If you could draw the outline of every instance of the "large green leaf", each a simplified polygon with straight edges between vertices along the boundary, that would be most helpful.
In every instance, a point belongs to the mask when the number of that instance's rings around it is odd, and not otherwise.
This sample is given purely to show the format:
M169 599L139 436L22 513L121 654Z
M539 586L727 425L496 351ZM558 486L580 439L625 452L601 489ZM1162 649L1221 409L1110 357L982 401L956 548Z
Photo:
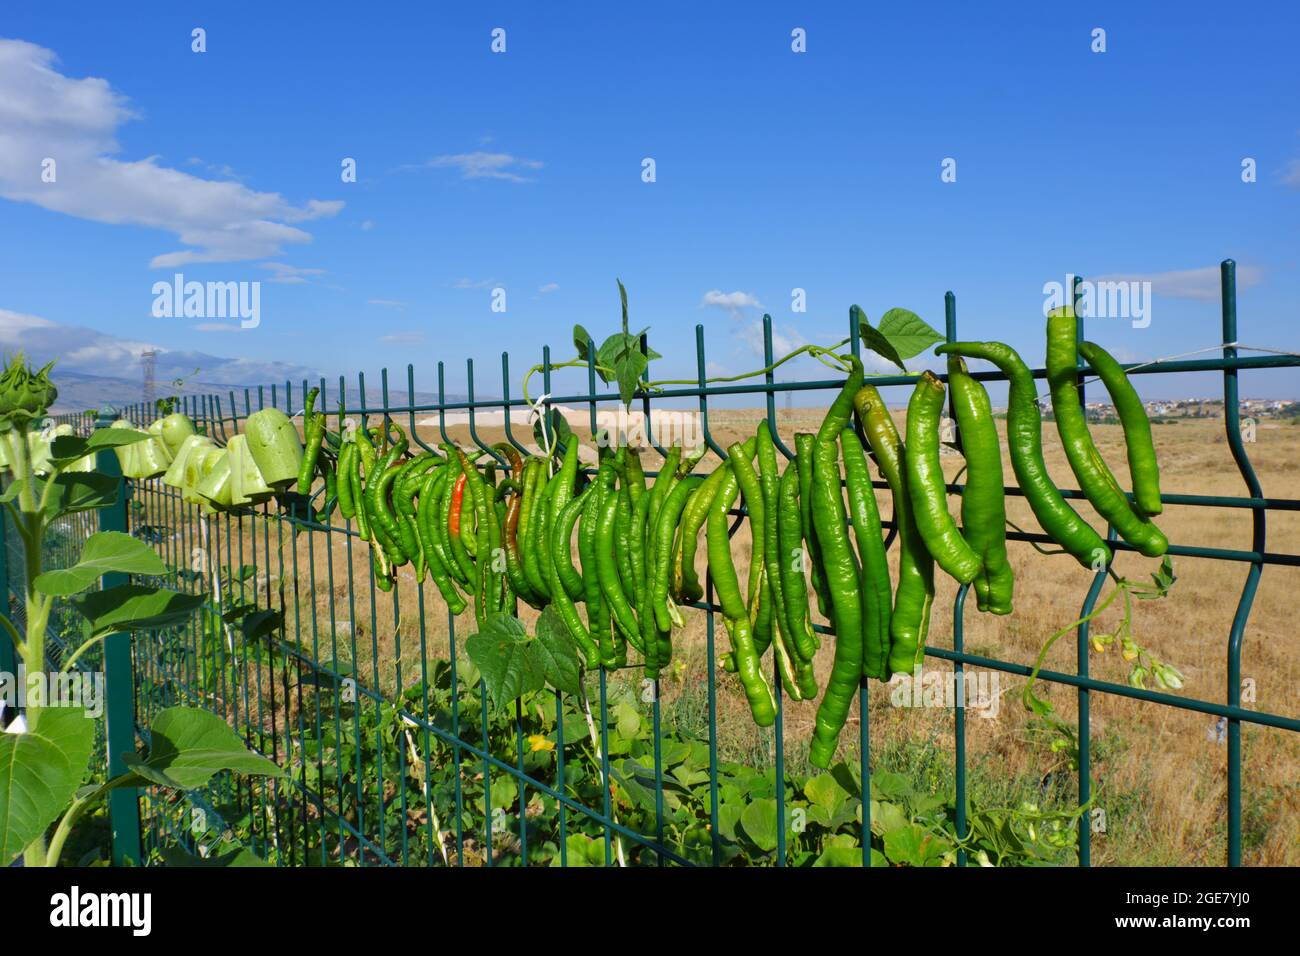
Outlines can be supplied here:
M824 773L811 778L804 784L803 791L811 803L824 808L831 816L849 799L849 795L830 773Z
M46 510L46 518L51 519L64 514L107 507L115 503L121 482L119 477L100 474L95 472L72 472L58 475L53 479L54 486ZM26 483L26 479L19 479L12 482L0 498L0 502L16 501ZM44 492L46 479L36 478L33 484L34 495L38 502Z
M162 588L135 584L126 584L84 594L72 599L73 606L89 621L92 634L98 635L113 632L162 628L183 622L208 599L203 594L186 594Z
M214 774L227 770L250 775L281 777L285 771L272 761L251 751L225 721L211 711L186 707L171 707L160 711L150 727L151 746L148 755L124 754L121 758L136 774L152 783L181 790L192 790L205 786Z
M209 868L269 867L271 865L248 848L240 847L215 856L201 857L189 853L179 847L163 847L160 852L164 863L167 867Z
M947 842L929 833L921 825L911 824L906 827L888 830L884 835L885 856L893 863L918 867L941 865L944 852L949 848Z
M752 801L743 810L740 817L740 824L745 833L756 846L765 851L771 851L776 848L778 835L777 824L777 803L775 799L765 798Z
M904 359L914 357L933 344L943 340L943 336L916 314L906 309L894 308L885 313L879 324L879 331L893 346L899 356Z
M154 436L146 432L123 428L105 428L94 431L89 439L71 435L57 436L51 444L51 463L59 467L80 459L99 450L123 446L146 440Z
M47 595L62 596L79 593L92 585L105 573L116 572L150 575L165 574L166 568L160 557L145 543L123 532L107 531L93 534L86 540L78 563L71 568L46 571L35 579L34 585L37 590Z
M21 734L0 733L0 866L6 866L29 844L46 830L69 805L85 774L95 738L95 721L87 717L80 708L44 708L40 713L38 727Z
M902 358L893 344L882 332L872 326L860 308L854 304L850 310L856 315L858 332L865 346L899 367L903 372L907 371Z
M589 356L589 343L595 342L585 328L580 324L575 324L573 330L573 341L576 348L578 357L585 362Z
M528 638L523 624L510 614L499 613L488 616L481 631L467 638L466 645L468 655L478 669L493 702L498 706L502 706L529 691L542 689L545 685L545 675Z
M575 695L581 691L580 664L573 638L554 607L548 607L537 620L535 650L547 683L558 690Z
M812 865L816 867L852 867L856 868L862 866L862 851L860 846L844 846L834 845L826 848ZM878 850L871 848L870 857L871 866L889 866L888 861Z

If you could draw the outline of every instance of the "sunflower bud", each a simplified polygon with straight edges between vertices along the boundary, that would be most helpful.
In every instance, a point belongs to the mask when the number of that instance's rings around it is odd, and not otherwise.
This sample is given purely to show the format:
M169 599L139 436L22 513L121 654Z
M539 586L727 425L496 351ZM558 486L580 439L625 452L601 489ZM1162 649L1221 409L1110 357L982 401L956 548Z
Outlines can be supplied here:
M57 396L57 390L49 378L49 371L54 363L49 363L35 373L27 366L25 357L21 352L11 358L0 377L0 432L7 431L16 426L26 426L31 420L43 417Z

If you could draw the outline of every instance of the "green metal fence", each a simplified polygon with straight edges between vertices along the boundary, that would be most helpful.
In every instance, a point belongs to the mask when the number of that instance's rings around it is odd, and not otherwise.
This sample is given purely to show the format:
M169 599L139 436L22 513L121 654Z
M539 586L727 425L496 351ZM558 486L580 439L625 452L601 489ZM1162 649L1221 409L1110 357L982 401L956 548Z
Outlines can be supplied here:
M535 758L518 706L510 751L489 740L486 693L466 682L468 663L456 643L458 623L431 586L388 598L377 595L369 561L355 562L357 532L351 523L287 517L270 506L253 515L201 516L172 489L154 480L133 485L129 512L131 532L155 543L187 587L214 593L214 604L185 629L135 637L135 725L142 734L157 708L178 702L209 707L230 721L251 746L291 769L285 779L256 783L221 776L207 791L180 799L142 793L144 852L177 842L192 848L234 838L281 865L466 864L469 844L489 866L503 826L522 850L509 859L527 864L529 841L556 840L560 864L569 862L566 832L599 833L607 865L626 851L642 864L721 863L715 614L712 586L696 607L706 615L710 808L701 851L688 858L664 842L665 806L675 782L665 779L659 682L649 696L654 765L639 782L655 806L654 825L645 833L621 823L610 801L610 673L601 669L591 679L593 740L598 732L602 797L582 800L567 789L565 733L581 729L581 704L554 693L555 747ZM1244 509L1254 528L1250 550L1171 544L1170 555L1245 566L1246 577L1225 644L1227 683L1221 700L1195 699L1090 677L1087 624L1078 627L1076 672L1041 671L1039 679L1076 690L1078 715L1077 805L1088 806L1093 786L1089 720L1093 695L1111 695L1218 717L1227 723L1227 863L1238 865L1242 854L1242 723L1300 732L1300 719L1241 706L1242 638L1264 566L1299 566L1300 554L1267 550L1267 512L1300 510L1300 499L1265 498L1240 435L1238 371L1300 366L1294 354L1238 355L1234 264L1222 264L1222 356L1129 366L1130 374L1222 372L1225 436L1246 490L1243 496L1168 494L1170 505ZM447 400L444 363L437 363L438 401L416 404L414 368L407 366L404 403L389 403L389 373L381 372L378 406L368 405L365 376L331 390L323 379L318 407L333 411L340 396L361 396L344 411L349 417L403 419L414 437L417 415L437 417L439 438L449 441L447 413L466 412L470 440L495 457L480 435L476 413L503 411L506 440L523 450L508 413L528 404L511 396L511 359L502 354L500 398L476 399L474 364L467 361L468 398ZM839 389L837 379L777 383L770 371L760 384L707 385L704 328L696 326L698 384L637 395L652 445L650 405L661 400L696 402L704 438L720 457L726 456L708 428L711 399L761 395L774 421L777 394ZM971 666L1024 677L1027 665L966 652L963 642L964 586L956 594L951 649L931 645L926 654L954 665L959 696L953 715L957 835L967 832L967 729L961 692L963 670ZM308 382L183 399L182 409L219 440L233 435L248 414L267 405L298 413ZM550 350L543 352L543 388L548 405L587 406L594 433L598 407L616 408L618 393L598 390L593 347L584 392L553 394ZM871 743L865 682L859 693L858 774L867 793ZM539 795L558 809L558 833L539 833L529 820L530 797ZM229 623L241 602L283 615L263 627ZM783 780L786 748L779 709L771 743L777 781ZM785 863L786 794L778 785L777 865ZM1090 865L1092 832L1086 814L1078 819L1078 863ZM1101 571L1081 600L1080 617L1094 608L1106 576ZM869 864L870 801L862 801L862 861ZM956 298L946 295L946 338L957 340ZM915 375L869 377L878 386L911 386ZM154 410L136 406L126 413L139 424L154 418ZM402 647L403 625L413 623L417 648ZM766 363L774 359L770 321L764 321ZM471 723L461 702L477 698L479 719ZM1016 532L1012 541L1049 542L1043 534ZM392 631L396 646L381 650L377 635ZM445 762L456 769L449 779L432 771ZM979 380L1003 378L990 371L974 373ZM503 792L516 812L502 814ZM1112 548L1131 551L1110 532ZM445 657L432 646L446 639Z

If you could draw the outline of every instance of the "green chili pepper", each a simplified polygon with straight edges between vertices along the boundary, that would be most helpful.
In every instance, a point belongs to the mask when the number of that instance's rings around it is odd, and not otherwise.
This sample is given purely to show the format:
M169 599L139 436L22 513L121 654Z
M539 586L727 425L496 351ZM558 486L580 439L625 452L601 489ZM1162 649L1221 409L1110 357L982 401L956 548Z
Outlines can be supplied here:
M707 522L707 544L708 566L714 588L723 611L724 625L730 638L732 657L755 722L758 726L771 726L775 721L775 699L762 671L751 633L748 613L731 556L726 516L736 496L739 486L733 469L727 468L727 474L719 488L709 511Z
M709 475L688 502L683 513L680 541L675 553L674 581L679 600L683 602L696 601L702 598L704 593L695 568L695 558L700 530L706 522L709 510L719 487L730 470L724 465ZM750 437L742 446L748 461L753 459L756 447L756 438Z
M1159 469L1154 447L1150 423L1141 400L1119 362L1099 345L1086 341L1078 345L1078 352L1099 376L1114 404L1123 429L1134 497L1141 512L1149 516L1161 514L1162 506L1159 484Z
M636 616L627 598L619 573L616 558L615 531L617 515L620 503L620 496L614 485L615 471L602 465L597 477L597 482L603 486L605 495L601 503L599 518L596 528L596 573L602 594L613 615L615 624L626 640L640 653L645 653Z
M583 600L585 590L582 577L573 566L571 549L560 548L553 551L557 558L557 570L560 580L564 584L566 593L571 601ZM582 511L582 506L574 507L574 503L582 499L584 495L579 495L569 501L559 513L553 532L567 542L571 541L574 528Z
M1157 526L1144 516L1134 511L1109 468L1101 457L1092 441L1076 389L1078 375L1076 338L1077 321L1071 308L1055 309L1048 318L1047 373L1054 414L1067 458L1085 496L1101 516L1113 526L1118 534L1145 556L1157 557L1167 552L1168 542Z
M631 534L633 512L630 490L624 480L619 486L617 512L614 532L616 541L615 558L623 589L631 606L637 609L636 584L636 576L633 572Z
M353 519L356 515L355 502L353 495L352 473L354 460L357 452L355 443L348 442L341 447L337 467L338 478L337 487L340 515L346 520Z
M530 461L525 480L525 490L519 529L520 550L525 576L533 593L543 605L549 600L549 593L542 570L541 558L540 533L544 520L547 491L554 488L546 474L547 463L545 459L535 458Z
M579 522L578 544L589 630L597 644L602 667L619 667L625 660L625 649L622 655L618 651L626 645L617 639L617 632L612 626L612 612L602 593L597 566L598 562L597 537L599 516L608 491L607 484L598 478L587 492ZM607 467L603 462L600 467L603 471Z
M1013 574L1006 552L1006 521L1001 453L988 395L984 388L970 376L964 361L958 356L948 356L948 372L954 412L967 466L967 480L963 490L961 509L963 534L983 563L973 582L978 609L996 614L1009 614L1012 609Z
M812 492L812 453L815 437L812 433L796 433L796 466L799 484L799 501L805 546L804 553L808 560L809 572L815 595L819 614L824 618L830 619L830 596L826 586L811 510Z
M780 477L771 423L766 419L758 425L756 440L760 490L765 513L763 549L765 592L770 598L775 626L773 630L779 671L789 696L796 700L804 699L804 688L799 684L812 678L815 689L815 677L809 667L801 677L795 673L801 659L795 634L791 628L785 593L784 561L779 542L780 507L779 494Z
M819 644L811 623L804 566L805 561L801 507L798 497L799 476L796 463L792 461L788 464L779 484L776 527L778 535L780 576L786 609L786 620L798 659L805 664L811 663Z
M537 568L541 576L542 588L541 593L549 602L552 598L550 587L550 573L549 542L552 529L552 507L556 491L560 481L560 474L558 470L546 483L542 489L538 510L531 533L537 554L536 558Z
M640 456L640 450L628 447L625 457L623 477L628 488L633 506L646 491L646 481Z
M734 443L728 450L728 464L735 472L748 514L751 534L751 556L748 586L748 613L751 623L755 648L761 657L772 641L772 610L770 597L766 592L767 578L765 566L766 512L759 480L750 461L745 457L741 443Z
M677 482L676 470L681 459L682 449L680 445L674 445L669 449L662 466L650 491L650 502L647 515L647 530L656 528L659 509Z
M571 531L572 523L565 523L569 512L579 513L586 502L579 496L562 505L557 502L552 505L552 512L549 522L553 530L549 544L551 557L545 562L553 606L558 612L583 655L587 667L591 669L600 666L600 649L584 624L566 590L558 569L563 562L571 562L571 543L569 534L563 533L566 527ZM559 514L554 514L555 508L562 508Z
M970 583L982 567L981 559L961 535L948 509L946 484L940 463L939 442L939 419L945 392L943 383L927 370L918 381L908 405L906 455L907 483L915 521L920 535L932 557L949 574L963 584Z
M316 515L316 520L321 523L327 523L338 503L338 484L335 470L327 465L324 474L325 483L324 494L324 506Z
M449 574L454 560L447 548L445 539L438 534L438 519L443 492L450 472L449 466L445 465L433 470L425 475L418 490L417 523L421 541L432 567L434 557Z
M645 546L645 526L650 500L648 494L642 494L633 507L629 534L632 581L640 635L644 648L643 655L647 678L656 678L661 664L658 660L658 634L650 601L648 582L652 573L649 563L650 556Z
M921 538L913 517L911 501L906 484L905 449L885 403L874 386L864 384L855 397L855 409L880 471L889 485L893 501L893 512L900 544L898 581L890 623L889 668L891 673L914 674L923 656L934 592L933 561Z
M358 531L363 540L371 539L369 516L366 509L363 484L361 475L362 453L360 446L352 456L346 477L350 485Z
M310 492L324 434L326 421L324 414L314 414L314 405L319 392L319 387L314 387L307 393L303 418L305 446L297 477L297 492L307 496Z
M390 447L383 457L376 462L373 474L367 476L365 494L369 517L385 537L396 544L400 539L400 534L395 517L388 509L388 490L400 469L400 465L395 464L405 450L406 445L405 440L401 439Z
M881 522L863 448L855 432L847 427L840 436L851 519L861 563L860 591L863 616L863 676L880 680L888 680L888 665L892 593L889 569L883 542Z
M1010 460L1019 486L1044 532L1086 567L1105 567L1110 563L1111 553L1101 536L1067 503L1051 480L1043 457L1041 419L1036 388L1032 374L1016 352L1008 346L997 342L958 342L936 348L936 354L957 354L990 361L1008 378L1007 442Z
M653 610L659 631L670 631L674 625L680 627L684 622L676 605L669 600L669 579L672 566L673 543L679 519L689 497L700 485L703 479L697 477L684 479L678 482L661 506L652 538L655 556L655 572L651 596Z
M863 674L863 613L859 566L847 536L847 518L842 495L837 443L818 439L814 443L812 454L813 472L811 509L829 592L835 633L834 659L826 690L816 715L809 755L810 762L821 769L828 767L837 747L839 734L846 720L853 697Z

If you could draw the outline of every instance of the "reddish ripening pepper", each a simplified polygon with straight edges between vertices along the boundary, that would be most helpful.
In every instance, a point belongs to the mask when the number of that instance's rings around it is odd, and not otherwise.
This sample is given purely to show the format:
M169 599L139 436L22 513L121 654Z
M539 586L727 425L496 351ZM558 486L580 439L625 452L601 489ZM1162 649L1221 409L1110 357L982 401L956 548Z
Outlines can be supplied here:
M462 470L456 478L452 493L451 507L448 519L448 531L455 536L460 536L460 530L461 510L466 480L466 476Z

